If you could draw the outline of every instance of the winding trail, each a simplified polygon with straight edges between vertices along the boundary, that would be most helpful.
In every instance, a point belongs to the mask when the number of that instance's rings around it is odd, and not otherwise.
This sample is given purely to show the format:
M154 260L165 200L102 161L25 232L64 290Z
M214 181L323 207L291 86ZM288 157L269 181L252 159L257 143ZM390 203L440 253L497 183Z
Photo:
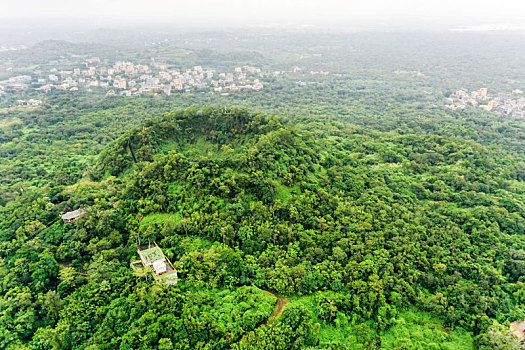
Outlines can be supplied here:
M286 305L289 303L289 300L279 295L266 290L262 290L266 295L270 295L276 297L277 299L276 303L275 304L274 309L272 313L269 317L264 323L268 323L267 322L271 317L278 318L281 314Z
M286 306L289 302L289 300L279 295L263 289L263 293L267 295L276 297L277 299L275 304L274 309L269 317L265 320L259 323L254 329L254 330L262 326L263 325L267 324L270 319L277 319L281 314ZM236 344L243 343L242 342L248 334L248 333L242 336L241 340L240 340L235 344L231 345L230 349L233 349Z

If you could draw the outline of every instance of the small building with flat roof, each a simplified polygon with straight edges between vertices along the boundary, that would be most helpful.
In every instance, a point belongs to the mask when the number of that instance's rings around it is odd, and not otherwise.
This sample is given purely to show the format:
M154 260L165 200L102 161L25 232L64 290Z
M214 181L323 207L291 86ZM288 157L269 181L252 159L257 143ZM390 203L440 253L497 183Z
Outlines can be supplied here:
M83 209L78 209L73 211L67 212L65 214L61 215L61 217L64 223L72 223L78 218L87 212Z
M169 260L164 254L160 247L154 242L154 245L149 245L139 246L137 250L140 257L140 260L132 262L131 265L134 269L145 268L151 272L155 280L170 284L176 284L178 279L177 272Z

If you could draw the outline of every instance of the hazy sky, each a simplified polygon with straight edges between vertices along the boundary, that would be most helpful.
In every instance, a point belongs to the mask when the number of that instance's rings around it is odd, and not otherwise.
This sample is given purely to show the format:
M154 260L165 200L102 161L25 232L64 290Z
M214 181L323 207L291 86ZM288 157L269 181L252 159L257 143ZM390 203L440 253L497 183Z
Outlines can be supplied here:
M12 21L23 20L50 20L72 22L79 20L97 25L141 24L206 25L216 25L227 26L276 23L313 24L328 24L366 26L403 25L449 25L454 26L488 24L502 24L525 25L525 0L261 0L257 1L253 0L0 0L0 19Z

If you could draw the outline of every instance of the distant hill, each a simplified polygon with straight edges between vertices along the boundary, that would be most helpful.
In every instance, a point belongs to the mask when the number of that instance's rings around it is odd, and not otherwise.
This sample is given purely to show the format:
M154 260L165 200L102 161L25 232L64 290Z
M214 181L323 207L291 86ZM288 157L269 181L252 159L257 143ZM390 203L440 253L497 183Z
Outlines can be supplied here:
M91 57L98 56L102 59L106 58L116 60L127 53L114 47L101 44L91 43L75 43L59 40L45 40L23 50L0 52L0 70L10 67L17 71L23 72L24 67L29 74L37 67L41 66L56 65L56 69L63 69L67 68L69 64L83 59L77 56Z

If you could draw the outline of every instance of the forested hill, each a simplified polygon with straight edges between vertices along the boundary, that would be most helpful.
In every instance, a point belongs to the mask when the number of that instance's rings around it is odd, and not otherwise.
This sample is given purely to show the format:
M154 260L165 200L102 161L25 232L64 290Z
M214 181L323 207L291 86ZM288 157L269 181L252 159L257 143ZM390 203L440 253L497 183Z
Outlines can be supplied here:
M95 171L92 175L96 178L109 174L118 175L131 167L134 163L153 160L155 154L171 150L186 149L198 149L197 144L201 142L207 143L210 148L200 149L207 152L220 151L220 147L226 147L238 148L259 134L266 133L278 127L279 123L277 118L269 118L259 114L251 115L244 110L235 109L229 110L224 108L214 109L210 107L206 107L200 110L193 108L169 113L160 118L147 120L137 127L121 137L103 151L96 164Z
M348 124L310 119L289 121L244 110L206 107L172 112L138 125L106 148L78 183L43 198L29 191L0 209L1 292L0 348L26 345L36 349L193 349L198 348L283 349L311 347L316 349L387 348L493 348L499 345L518 346L508 333L508 321L524 318L525 230L525 178L520 160L488 149L475 142L442 136L384 133ZM131 270L128 263L137 259L136 241L156 240L179 271L180 281L175 287L158 284ZM262 289L290 298L280 318L270 318L275 300ZM73 224L63 224L58 213L84 207L88 213Z

